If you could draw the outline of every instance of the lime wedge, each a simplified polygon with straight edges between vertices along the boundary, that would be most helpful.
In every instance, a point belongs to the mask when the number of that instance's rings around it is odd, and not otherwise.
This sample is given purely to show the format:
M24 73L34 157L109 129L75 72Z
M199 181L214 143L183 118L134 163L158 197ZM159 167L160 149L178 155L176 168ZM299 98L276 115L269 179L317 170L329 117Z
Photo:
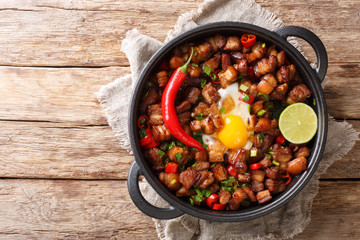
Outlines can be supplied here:
M304 103L296 103L291 105L290 105L284 109L280 115L279 120L279 128L282 134L286 140L292 143L297 144L301 144L309 142L313 138L316 133L317 129L317 116L315 112L311 107Z

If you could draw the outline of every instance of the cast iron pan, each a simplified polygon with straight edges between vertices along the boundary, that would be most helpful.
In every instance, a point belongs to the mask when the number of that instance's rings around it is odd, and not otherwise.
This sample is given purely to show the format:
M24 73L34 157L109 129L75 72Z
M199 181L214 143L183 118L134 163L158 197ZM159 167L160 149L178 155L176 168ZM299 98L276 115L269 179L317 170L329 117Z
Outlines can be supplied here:
M293 26L284 27L273 32L254 25L244 23L232 22L218 22L201 26L193 29L180 35L161 48L151 59L143 70L133 92L129 113L129 132L133 153L134 151L135 160L130 169L128 179L128 187L131 198L135 205L144 213L152 217L159 219L170 219L178 217L185 213L189 214L196 217L212 221L233 222L249 220L263 216L285 205L301 191L309 181L316 169L321 159L325 146L327 134L327 112L325 99L320 83L324 78L327 70L328 62L326 50L320 39L312 32L304 28ZM171 53L175 46L188 42L197 41L216 34L217 33L228 35L241 35L245 33L255 34L258 39L271 44L275 44L278 50L284 50L290 62L294 64L308 87L312 91L312 95L316 100L316 106L313 106L318 116L318 130L316 135L312 141L311 150L311 154L308 158L308 169L300 175L296 176L282 193L273 197L272 201L263 205L259 205L236 211L218 211L190 205L187 201L177 197L160 182L156 174L151 168L150 164L143 155L139 142L137 122L138 113L144 84L148 80L162 60ZM152 205L144 199L139 189L139 178L142 174L157 193L169 203L170 207L164 208L159 208ZM290 36L295 36L303 39L309 43L315 51L317 58L317 68L314 70L296 48L293 47L286 39Z

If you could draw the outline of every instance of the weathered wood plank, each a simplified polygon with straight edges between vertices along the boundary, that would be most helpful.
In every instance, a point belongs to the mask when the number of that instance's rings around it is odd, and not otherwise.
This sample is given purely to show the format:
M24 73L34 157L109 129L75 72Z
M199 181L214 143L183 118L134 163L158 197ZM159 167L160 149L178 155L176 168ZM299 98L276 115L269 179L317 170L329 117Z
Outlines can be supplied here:
M179 15L190 10L196 10L201 0L191 1L145 1L137 2L127 0L116 3L108 1L102 3L91 1L82 1L77 3L65 1L28 1L15 0L17 1L3 1L0 6L0 43L2 47L0 51L0 65L25 66L123 66L128 64L125 55L120 52L121 42L127 30L137 28L143 33L162 41L165 39L167 33L176 22ZM345 0L341 1L329 0L312 1L304 3L294 0L278 0L269 2L262 0L258 2L284 20L286 25L297 25L306 27L313 31L320 36L328 50L330 62L358 62L360 58L360 46L356 43L360 36L360 20L358 12L360 2L355 0ZM308 49L305 53L311 53Z
M98 91L101 85L109 83L118 77L129 72L129 68L125 67L91 68L38 68L16 67L0 67L0 101L3 105L0 108L0 119L61 122L69 122L77 125L101 125L106 124L106 119L93 93ZM360 103L356 97L360 95L360 64L356 63L351 63L347 64L331 64L329 68L328 75L331 79L324 89L329 111L332 116L342 119L343 118L360 119Z
M1 179L0 184L0 199L2 206L0 210L0 239L7 239L83 239L158 239L152 220L139 211L132 203L128 194L125 181L91 181L37 180L21 180ZM312 220L306 230L294 239L358 239L360 232L360 211L358 201L360 193L360 182L321 182L319 192L314 201L312 213Z
M67 126L66 124L34 122L15 122L0 121L0 150L1 154L0 163L0 177L25 178L55 178L78 179L126 179L133 157L129 155L119 147L118 141L108 126L82 127ZM341 160L332 166L323 177L326 178L360 178L358 159L360 152L360 142L358 142L350 153ZM359 132L360 130L360 121L350 121Z

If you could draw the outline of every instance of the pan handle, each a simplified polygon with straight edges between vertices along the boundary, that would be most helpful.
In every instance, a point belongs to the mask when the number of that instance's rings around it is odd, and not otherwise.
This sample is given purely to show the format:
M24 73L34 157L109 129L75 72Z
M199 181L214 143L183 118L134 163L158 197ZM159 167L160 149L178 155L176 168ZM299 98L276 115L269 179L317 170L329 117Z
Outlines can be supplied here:
M159 219L172 219L180 216L184 214L182 211L171 206L168 208L159 208L152 205L142 196L139 186L139 178L142 174L138 164L134 161L130 169L128 179L128 188L130 196L135 205L144 213L151 217Z
M328 58L326 50L324 45L317 35L305 28L294 26L287 26L274 31L279 35L285 39L290 36L295 36L303 39L309 43L315 51L317 59L317 67L315 70L320 81L323 81L324 77L325 77L328 66Z

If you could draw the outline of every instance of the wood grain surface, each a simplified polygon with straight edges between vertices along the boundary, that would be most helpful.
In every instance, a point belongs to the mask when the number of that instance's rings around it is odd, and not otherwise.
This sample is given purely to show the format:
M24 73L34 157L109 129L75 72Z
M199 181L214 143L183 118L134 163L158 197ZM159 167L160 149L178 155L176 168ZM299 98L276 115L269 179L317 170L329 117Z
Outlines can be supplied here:
M133 157L120 148L94 95L102 85L109 83L122 75L130 72L129 64L124 53L120 51L123 38L128 30L136 28L142 33L163 41L181 14L198 8L203 0L124 0L120 1L106 0L59 1L55 0L0 0L0 142L0 239L158 239L152 219L140 212L132 203L127 192L126 179ZM285 24L306 27L318 35L326 46L329 58L329 67L327 75L331 80L324 87L329 113L339 121L347 120L360 132L360 0L256 0L264 7L279 16ZM358 142L349 154L329 168L322 177L319 192L314 201L311 224L296 239L360 239L360 206L358 202L360 197L360 143ZM315 61L315 55L309 44L300 40L309 61Z

